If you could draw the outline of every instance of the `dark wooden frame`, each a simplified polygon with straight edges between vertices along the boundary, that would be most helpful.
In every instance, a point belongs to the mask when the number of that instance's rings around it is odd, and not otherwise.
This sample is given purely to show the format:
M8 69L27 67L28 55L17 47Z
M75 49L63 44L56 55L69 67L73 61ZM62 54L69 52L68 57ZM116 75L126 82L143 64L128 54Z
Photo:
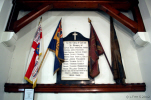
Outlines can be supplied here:
M127 27L133 32L135 33L140 32L144 32L146 31L144 25L140 12L138 6L138 0L14 0L13 3L13 7L7 24L6 31L13 31L16 33L22 28L44 13L45 12L49 10L100 10L105 12L120 22ZM134 21L122 14L119 10L126 11L132 10L133 15L135 20ZM21 18L22 19L17 20L18 14L20 10L26 10L31 11L30 13Z
M49 10L95 10L100 11L100 10L105 12L120 22L127 27L133 32L135 33L140 32L144 32L146 31L144 25L138 6L138 0L13 0L13 5L8 22L6 27L6 31L13 31L17 33L18 31L38 17L44 13ZM142 92L146 90L146 86L145 83L137 83L135 84L118 85L114 84L99 84L91 85L93 84L87 85L66 85L46 84L37 84L37 87L35 88L35 92L42 92L40 93L49 92L57 92L55 93L62 92L69 92L67 93L76 92L86 92L84 93L93 92ZM4 87L5 87L5 92L23 92L18 90L21 89L32 88L32 85L28 84L20 84L22 83L16 84L10 83L6 83ZM129 11L131 9L134 17L134 21L122 14L120 11ZM21 18L22 19L17 20L18 14L20 10L31 11L30 13Z
M19 30L25 26L38 17L50 9L51 9L54 7L50 4L43 4L37 8L33 10L29 13L20 19L15 22L13 28L14 32L18 32Z

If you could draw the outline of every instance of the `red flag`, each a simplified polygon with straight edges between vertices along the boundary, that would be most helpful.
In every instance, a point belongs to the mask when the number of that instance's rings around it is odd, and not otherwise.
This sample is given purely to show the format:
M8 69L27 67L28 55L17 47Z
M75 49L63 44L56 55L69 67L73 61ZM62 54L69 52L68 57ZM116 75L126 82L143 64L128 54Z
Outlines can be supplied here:
M91 30L90 28L90 32L89 47L89 66L90 76L93 78L97 76L100 72L99 69L98 60L100 55L104 53L103 47L102 46L96 33L92 25L90 20L89 19Z

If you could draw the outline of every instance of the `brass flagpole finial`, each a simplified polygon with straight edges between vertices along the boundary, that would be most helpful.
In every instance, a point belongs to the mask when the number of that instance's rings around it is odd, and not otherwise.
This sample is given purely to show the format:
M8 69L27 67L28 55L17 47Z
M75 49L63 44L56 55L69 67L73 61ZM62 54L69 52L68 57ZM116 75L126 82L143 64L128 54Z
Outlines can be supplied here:
M40 24L42 21L42 17L41 17L38 25L40 25Z
M88 17L88 22L91 23L91 21Z

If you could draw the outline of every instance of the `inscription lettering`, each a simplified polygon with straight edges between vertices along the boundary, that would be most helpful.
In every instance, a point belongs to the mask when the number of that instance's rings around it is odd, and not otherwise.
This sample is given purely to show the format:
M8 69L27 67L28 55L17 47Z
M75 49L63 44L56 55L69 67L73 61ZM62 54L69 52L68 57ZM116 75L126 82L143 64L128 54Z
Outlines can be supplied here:
M64 55L65 61L62 65L62 69L61 78L63 80L89 80L88 77L88 42L86 41L64 41Z

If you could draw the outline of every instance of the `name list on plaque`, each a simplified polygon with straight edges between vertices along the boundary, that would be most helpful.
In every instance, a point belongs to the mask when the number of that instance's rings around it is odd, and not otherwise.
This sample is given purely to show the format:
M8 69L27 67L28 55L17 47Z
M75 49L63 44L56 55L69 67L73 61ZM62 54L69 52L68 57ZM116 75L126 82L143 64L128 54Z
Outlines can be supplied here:
M64 57L65 61L62 65L61 81L62 80L89 80L88 75L88 41L64 41Z

